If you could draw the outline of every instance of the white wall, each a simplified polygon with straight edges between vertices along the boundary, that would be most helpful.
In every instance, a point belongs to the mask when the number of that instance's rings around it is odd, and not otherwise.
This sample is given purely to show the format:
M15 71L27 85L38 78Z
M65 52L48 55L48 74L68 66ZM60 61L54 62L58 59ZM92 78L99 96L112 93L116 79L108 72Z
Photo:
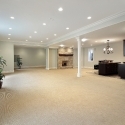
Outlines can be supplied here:
M57 57L58 57L57 53L57 49L51 49L50 47L49 52L49 68L52 69L57 69Z
M24 64L21 66L25 68L26 67L45 67L46 63L46 50L44 48L40 48L26 47L19 47L15 46L14 49L14 55L20 55L20 58L22 58L22 63ZM17 67L16 63L15 66L16 67Z
M89 67L93 68L94 66L94 64L98 64L98 61L101 60L113 60L113 62L125 62L125 56L123 56L123 43L121 40L120 42L112 43L110 43L110 45L114 50L115 51L111 54L104 54L103 52L103 48L106 47L106 44L105 44L98 46L90 47L90 48L94 48L94 61L90 62L88 60L88 50L89 48L84 48L84 54L83 52L84 58L84 67Z
M7 66L5 66L3 71L6 73L13 72L14 72L14 45L12 43L6 42L0 42L0 56L2 56L6 61Z

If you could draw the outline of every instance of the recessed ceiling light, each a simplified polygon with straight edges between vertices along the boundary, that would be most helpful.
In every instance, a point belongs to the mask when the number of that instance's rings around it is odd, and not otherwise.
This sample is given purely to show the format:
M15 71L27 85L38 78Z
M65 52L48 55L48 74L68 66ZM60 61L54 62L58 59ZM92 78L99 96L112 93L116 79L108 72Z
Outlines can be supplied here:
M14 17L10 17L12 19L16 19Z
M29 36L29 38L32 38L32 36Z
M8 39L10 39L9 37Z
M94 41L97 42L99 41Z
M12 34L7 34L10 35Z
M34 33L37 33L37 31L34 31Z
M63 47L65 46L62 44L58 46Z
M11 30L13 28L8 28Z
M57 10L59 11L63 11L63 8L61 7Z
M87 41L87 40L88 39L84 38L80 41L84 42Z
M49 39L47 38L46 38L47 40Z
M46 23L43 23L43 25L46 25Z
M54 36L57 36L57 34L54 34Z
M91 19L90 15L88 18L87 16L87 19Z
M65 28L68 30L69 30L69 27Z
M42 40L41 42L43 42Z
M26 41L28 41L27 39Z

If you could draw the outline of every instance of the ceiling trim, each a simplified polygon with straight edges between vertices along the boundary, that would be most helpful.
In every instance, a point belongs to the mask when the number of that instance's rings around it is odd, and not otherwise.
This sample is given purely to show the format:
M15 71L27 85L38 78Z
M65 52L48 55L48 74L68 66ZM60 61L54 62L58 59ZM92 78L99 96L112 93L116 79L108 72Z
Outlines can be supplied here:
M0 41L5 42L9 42L14 44L15 45L22 46L26 45L24 46L35 46L46 47L45 43L39 43L27 42L21 41L17 41L7 40L9 41L5 40L0 40Z
M46 44L46 46L50 46L50 45L65 41L69 39L74 38L78 36L80 36L91 32L94 31L110 26L121 22L125 21L125 11L121 11L123 12L118 13L103 19L91 24L86 26L74 31L67 34L58 38L53 40Z

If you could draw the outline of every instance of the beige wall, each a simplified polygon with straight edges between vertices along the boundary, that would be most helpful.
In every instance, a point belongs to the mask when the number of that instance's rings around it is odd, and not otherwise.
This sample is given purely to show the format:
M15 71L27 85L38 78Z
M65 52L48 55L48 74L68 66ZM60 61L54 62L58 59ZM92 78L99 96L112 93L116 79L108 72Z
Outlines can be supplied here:
M98 64L98 60L106 60L104 59L109 60L113 60L115 62L125 62L125 56L123 56L123 43L121 40L120 42L112 43L110 43L110 46L114 49L114 53L110 54L104 54L103 52L103 48L106 47L106 44L104 44L99 46L89 47L94 49L94 61L90 62L88 60L88 49L90 48L84 48L84 54L83 52L84 60L84 67L89 67L93 68L94 64Z
M12 43L6 42L0 42L0 56L3 56L4 58L7 62L7 66L5 66L4 71L5 72L13 72L14 70L14 54L16 55L20 55L21 59L22 57L23 67L34 67L45 66L46 64L46 51L44 48L40 48L24 47L14 47ZM123 43L121 40L120 42L112 43L110 43L110 46L113 47L114 51L114 53L112 54L104 54L103 52L103 48L106 47L106 44L100 45L101 46L96 46L88 48L82 48L81 59L81 63L82 67L84 67L93 68L94 64L98 64L98 60L110 59L115 61L113 62L125 62L125 56L123 56ZM50 69L57 68L57 49L49 49L49 67ZM73 67L77 67L78 59L78 53L77 49L73 49ZM92 48L94 49L94 61L90 62L88 60L88 49L89 49ZM17 67L16 65L15 63L15 67Z
M5 73L14 72L14 45L13 44L8 42L4 42L0 41L0 56L2 56L6 61L7 66L4 67L4 71Z
M46 50L44 48L40 48L26 47L16 47L18 46L14 47L14 55L20 55L20 56L22 59L23 65L21 66L25 68L26 67L45 67L46 63ZM16 67L17 67L16 63L15 66Z
M49 49L49 69L57 69L57 55L58 57L57 53L57 49Z

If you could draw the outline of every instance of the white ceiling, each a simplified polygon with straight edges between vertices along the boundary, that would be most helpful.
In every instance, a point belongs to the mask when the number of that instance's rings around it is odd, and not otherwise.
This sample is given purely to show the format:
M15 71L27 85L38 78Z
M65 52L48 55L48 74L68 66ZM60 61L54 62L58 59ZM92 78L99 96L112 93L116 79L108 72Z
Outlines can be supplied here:
M17 41L15 42L26 44L24 43L37 44L44 44L73 31L85 26L93 23L97 21L105 18L125 10L125 0L95 0L97 1L91 0L51 0L53 1L47 0L0 0L0 41L8 41L12 42ZM89 34L84 37L86 37L90 40L90 44L93 41L97 40L106 39L110 37L110 33L106 35L106 33L104 36L103 30L101 34L97 31L96 34ZM65 9L61 12L58 11L59 6ZM87 19L88 15L92 17L91 21ZM115 31L114 31L114 35L112 35L112 39L115 39ZM16 18L14 20L10 19L11 15L12 16ZM45 26L43 26L43 22L44 23L48 24ZM66 26L67 27L71 28L68 30L66 30ZM34 34L34 31L37 31L37 34ZM11 26L12 30L8 30ZM55 38L54 34L58 34ZM30 40L29 36L33 36ZM9 37L8 34L12 34ZM47 41L46 38L50 38ZM112 32L114 30L109 30ZM100 35L95 35L98 33ZM42 43L39 41L43 41ZM7 39L10 38L10 40ZM28 40L27 42L25 41Z
M80 39L85 38L88 40L84 42L81 43L85 45L82 45L82 47L88 47L92 45L93 46L102 45L100 44L105 44L107 40L110 40L110 42L119 42L123 41L124 38L125 40L125 21L120 23L119 23L108 27L97 30L90 33L84 34L86 35L82 35L81 34ZM56 44L51 45L50 47L53 48L58 48L60 44L66 45L63 47L72 47L77 48L77 42L76 38L73 38L62 42L60 42Z

